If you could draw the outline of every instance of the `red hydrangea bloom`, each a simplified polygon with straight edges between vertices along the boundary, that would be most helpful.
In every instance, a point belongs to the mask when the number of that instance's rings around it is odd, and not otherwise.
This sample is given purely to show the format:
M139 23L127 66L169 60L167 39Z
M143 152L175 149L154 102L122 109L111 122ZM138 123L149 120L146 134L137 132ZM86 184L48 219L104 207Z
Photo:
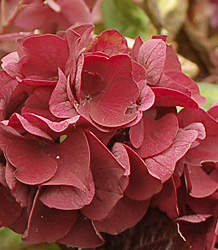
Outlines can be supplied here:
M178 59L171 46L166 43L165 37L160 36L143 43L138 37L132 50L130 50L124 37L115 30L106 31L93 38L93 26L88 24L71 27L67 30L56 34L35 35L18 40L17 52L13 52L2 59L2 69L0 76L0 214L1 226L6 226L23 235L24 240L31 243L50 242L57 242L78 247L97 247L104 243L103 233L116 235L137 224L146 213L149 206L157 207L179 223L182 234L193 247L200 246L196 229L203 233L203 246L211 250L217 239L215 228L217 220L217 193L218 173L217 169L218 155L217 151L218 139L217 105L212 106L208 113L197 107L204 101L195 82L182 73ZM43 8L53 8L56 12L63 1L47 1L48 5ZM177 105L185 107L179 114L176 109ZM208 201L206 206L197 206ZM191 239L196 234L196 241Z

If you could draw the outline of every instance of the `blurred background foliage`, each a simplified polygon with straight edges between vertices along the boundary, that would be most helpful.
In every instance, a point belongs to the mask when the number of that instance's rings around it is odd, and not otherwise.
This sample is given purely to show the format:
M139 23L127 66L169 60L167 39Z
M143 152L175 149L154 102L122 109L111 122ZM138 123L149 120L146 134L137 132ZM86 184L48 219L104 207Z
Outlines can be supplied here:
M144 41L157 34L163 34L168 36L168 43L172 43L179 56L182 66L184 72L198 82L202 94L207 98L207 102L203 107L206 111L211 104L218 101L218 0L126 0L103 0L95 16L94 21L96 26L95 31L97 35L106 29L116 29L126 36L130 45L133 44L133 39L140 35ZM14 233L10 230L5 228L0 228L0 250L29 250L33 249L56 250L61 250L57 244L50 244L30 245L22 241L20 235ZM94 2L97 0L91 0L88 2Z

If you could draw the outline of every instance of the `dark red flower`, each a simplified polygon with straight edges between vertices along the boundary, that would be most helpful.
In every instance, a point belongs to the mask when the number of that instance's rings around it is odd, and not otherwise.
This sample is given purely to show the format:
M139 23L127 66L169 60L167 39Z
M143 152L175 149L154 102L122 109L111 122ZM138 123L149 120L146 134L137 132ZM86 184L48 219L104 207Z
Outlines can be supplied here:
M199 247L201 243L206 249L211 250L216 241L218 173L218 136L217 107L215 103L207 113L197 106L205 102L195 82L182 73L180 64L172 46L167 44L165 36L158 36L144 43L137 37L134 47L130 50L124 37L116 30L106 31L92 38L93 26L86 24L72 27L55 35L50 34L30 36L18 40L18 49L4 58L0 75L0 216L1 226L7 226L23 235L24 240L31 243L54 242L89 248L100 246L105 242L101 233L118 234L136 225L146 213L149 206L157 207L179 223L181 232L193 247ZM48 1L46 6L39 1L34 1L53 17L63 18L63 13L67 14L67 1ZM23 15L33 13L32 2L28 0L28 6L17 20ZM178 114L176 106L185 107ZM204 236L199 240L197 231L200 231Z

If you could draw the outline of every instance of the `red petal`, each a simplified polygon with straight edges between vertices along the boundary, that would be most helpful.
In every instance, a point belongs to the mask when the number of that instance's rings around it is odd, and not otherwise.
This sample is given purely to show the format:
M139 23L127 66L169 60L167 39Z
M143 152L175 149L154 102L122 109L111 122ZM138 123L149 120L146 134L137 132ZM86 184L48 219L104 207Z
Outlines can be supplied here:
M15 168L8 162L7 162L5 174L5 177L8 185L11 190L11 193L16 200L16 202L20 204L21 207L26 207L27 205L28 198L29 192L28 186L21 183L15 178Z
M189 131L195 130L198 134L198 135L195 141L191 144L191 148L195 147L202 143L202 142L206 137L206 133L205 128L203 124L199 122L194 122L190 124L183 129L186 130L191 130Z
M101 51L105 53L110 56L120 54L120 53L127 54L128 52L128 47L127 42L124 36L119 33L118 31L114 30L106 30L96 38L95 37L96 41L95 44L91 48L89 51L95 52L96 51Z
M6 169L5 164L0 163L0 184L1 184L6 187L8 187L8 185L6 181L5 175L5 171ZM0 152L1 157L0 155L1 158L2 156L2 152Z
M89 107L90 107L90 116L95 123L101 126L106 126L110 127L114 126L118 126L129 123L135 119L138 115L136 109L137 105L136 102L139 96L139 90L137 85L131 78L131 61L129 57L125 55L120 55L114 56L108 59L107 57L93 55L85 58L84 70L84 77L82 81L82 88L83 98L80 102L78 109L81 115L82 115L89 120L87 116ZM96 86L96 80L93 81L96 77L98 83ZM112 112L112 115L109 113ZM112 72L114 73L107 73Z
M85 191L85 192L75 187L69 186L50 186L46 188L40 196L40 201L41 201L47 206L51 208L54 208L64 210L77 210L82 208L86 205L90 204L92 200L95 193L94 183L93 183L91 179L90 183L89 190Z
M181 72L174 71L171 71L164 73L176 82L176 83L181 85L188 89L188 91L190 91L192 99L198 103L199 105L203 105L206 101L206 98L200 95L200 91L198 86L196 82L195 82L190 78L183 73Z
M152 89L154 93L156 98L155 101L155 106L171 107L172 106L180 106L189 108L193 108L197 109L198 108L198 104L190 97L186 95L179 91L166 88L158 87L152 87Z
M91 72L93 74L97 74L107 83L112 81L118 77L127 77L131 78L131 72L132 68L131 59L126 55L118 55L110 57L111 58L96 55L92 55L90 56L86 56L85 59L83 71Z
M140 96L138 100L137 99L138 106L138 110L141 111L145 111L149 109L154 104L155 100L155 96L152 90L149 86L146 85L146 82L142 81L138 82L138 84L140 91Z
M23 234L25 231L27 227L28 222L27 221L27 213L26 209L23 209L21 214L15 222L11 225L10 224L10 229L11 229L15 232L19 234Z
M191 97L191 91L190 93L189 89L182 85L177 82L165 73L163 73L159 81L156 85L155 87L158 87L170 89L180 92L190 97ZM177 73L176 71L175 73Z
M89 132L86 132L89 143L91 152L91 168L95 185L96 192L93 200L91 204L87 206L82 209L82 213L86 216L91 219L99 220L100 219L104 219L109 213L114 206L118 201L123 196L121 187L120 180L124 173L124 169L122 167L117 161L112 154L94 135Z
M20 215L22 211L22 209L18 203L16 202L14 198L11 194L9 189L0 185L0 223L0 227L5 226L9 226L15 222L16 220Z
M125 147L127 150L130 160L130 169L129 184L126 190L125 189L125 194L132 199L137 200L146 200L152 197L152 196L160 191L162 187L162 185L160 181L149 174L146 166L142 159L130 148L126 146Z
M84 56L82 53L86 47L88 43L90 43L92 39L92 37L94 26L91 24L80 24L82 25L77 25L73 26L67 30L65 34L69 45L75 45L73 46L69 46L70 56L69 54L68 60L66 64L66 75L70 75L72 78L70 79L74 79L76 71L80 74L83 66ZM78 79L75 79L75 85L76 94L80 94L78 92L78 84L76 81Z
M136 61L138 60L138 56L139 50L143 43L143 42L140 36L138 36L135 40L135 42L131 51L131 58Z
M20 182L31 185L39 184L49 180L56 172L57 168L57 165L54 159L51 158L51 157L41 145L40 147L40 142L32 140L28 140L23 138L16 138L11 140L7 147L6 154L7 157L10 162L17 170L15 174L16 177Z
M49 151L52 156L56 161L58 167L54 177L45 183L46 186L55 185L65 185L77 187L85 192L89 190L90 180L91 175L90 166L90 151L87 139L83 131L79 129L72 131L67 135L65 140L54 147L51 147Z
M213 216L209 214L194 214L192 215L185 215L174 220L178 222L184 221L185 222L198 223L205 222L207 219L208 218Z
M19 56L17 52L12 52L5 56L1 59L2 65L1 64L2 69L6 71L8 75L15 79L16 77L17 76L22 77L22 74L21 76L19 66L18 64L19 60Z
M0 123L0 138L1 138L0 142L1 154L3 150L4 154L6 154L6 149L8 145L11 141L12 140L17 137L18 138L23 138L20 135L15 129L2 123ZM7 124L9 122L5 123Z
M58 241L58 242L76 247L83 248L92 248L97 247L103 244L105 242L104 241L100 234L95 228L93 225L92 221L91 221L85 217L83 215L79 214L76 222L69 233L63 238L59 240Z
M192 197L201 198L209 196L215 192L218 188L218 180L217 182L212 179L204 172L200 166L195 166L187 165L187 172L185 172L187 177L188 177L191 185L190 190L190 194Z
M118 162L122 165L125 170L125 171L124 175L127 176L131 175L130 174L130 163L129 156L126 149L122 143L116 142L113 146L112 150L111 150L113 154L116 158Z
M149 173L164 182L169 179L172 175L175 169L176 162L183 157L190 148L191 144L198 138L198 132L195 130L183 130L181 129L178 133L172 145L166 150L160 154L152 157L153 158L149 158L145 159L145 162L148 169Z
M179 213L177 201L177 192L174 180L173 178L170 178L168 181L163 184L163 188L159 194L155 195L152 199L152 205L157 206L161 211L166 212L169 217L171 218L175 218L179 216Z
M186 157L192 165L200 166L202 161L206 162L206 161L210 162L215 161L213 162L218 162L218 143L217 145L218 137L218 123L209 115L204 110L200 109L195 110L189 109L184 109L179 113L178 117L180 124L181 127L184 127L194 122L200 122L204 125L206 132L206 137L200 144L200 145L189 150Z
M30 243L35 244L43 242L52 242L57 241L65 236L71 229L76 220L77 215L77 211L66 211L49 208L42 204L38 199L39 191L36 195L29 217L28 226L26 231L23 236L24 240Z
M170 113L157 120L155 120L145 115L143 117L142 124L143 122L143 129L141 123L139 131L139 125L133 126L130 130L130 139L133 145L133 146L137 146L141 145L138 151L139 155L143 158L146 158L160 153L169 147L173 142L177 133L179 128L178 124L178 120L175 114ZM142 144L140 143L142 138L143 136L143 140Z
M23 116L29 124L30 128L32 128L33 129L28 131L31 133L48 139L51 139L52 136L53 134L56 138L57 136L57 134L54 135L54 132L58 133L62 133L67 130L70 126L70 125L74 124L79 120L80 116L78 115L68 119L63 120L59 122L54 122L48 119L43 117L44 116L39 116L31 113L27 113L23 115ZM41 136L39 132L38 134L34 133L38 130L41 131ZM47 134L47 137L44 135L43 137L43 133L46 134ZM26 125L24 128L27 130ZM48 136L48 135L52 135L51 136Z
M42 87L40 86L44 87L46 86L51 87L55 86L57 84L57 80L56 79L52 80L49 80L45 78L36 76L33 75L33 76L26 77L25 79L19 79L20 86L21 85L23 85L29 87Z
M89 204L92 200L95 193L95 189L90 169L90 156L88 143L84 134L81 130L71 131L70 135L61 143L57 146L56 151L57 157L58 169L54 177L43 185L48 186L41 196L40 195L40 200L45 204L50 207L54 207L58 209L70 209L79 209Z
M77 113L74 107L74 103L72 102L75 100L70 100L68 95L67 86L69 83L69 78L67 81L66 77L63 72L59 69L59 79L57 84L51 96L49 103L49 107L52 114L59 118L69 118L73 116L77 115Z
M141 220L147 211L150 202L149 200L141 201L132 200L126 196L124 196L116 205L107 217L103 220L98 221L94 221L95 226L98 231L116 235L124 231L125 230L134 226Z
M27 132L33 135L35 135L46 139L51 140L51 137L39 127L35 124L30 122L22 116L16 113L14 113L10 118L8 125L14 128L18 129L22 129L22 128Z
M125 170L125 171L122 178L121 177L120 183L121 189L123 193L127 187L129 183L130 167L130 163L128 154L126 149L123 145L122 143L116 142L113 146L112 150L111 150L113 154L116 158L117 160L122 166Z
M131 127L129 132L130 140L133 146L138 149L139 148L141 147L144 141L144 135L145 137L144 130L144 119L147 119L143 117L137 124Z
M132 79L137 82L143 81L141 82L146 82L146 72L144 67L140 64L132 60L131 62L132 68L132 73L131 71L132 77Z
M215 242L216 237L214 231L215 233L215 220L212 218L208 218L210 216L195 215L191 215L189 216L185 216L181 217L177 220L175 220L179 222L179 229L183 236L190 245L192 249L201 250L209 249L213 249L213 246Z
M68 56L68 49L67 42L61 38L55 35L49 34L43 35L35 36L28 38L24 41L22 45L24 50L27 57L27 62L22 65L22 73L26 76L37 75L49 78L50 77L56 77L58 73L58 68L64 71L65 66Z
M55 118L51 113L49 110L49 106L48 103L53 90L53 87L38 87L27 99L23 108L22 109L22 115L25 113L33 113L47 118L51 120L54 120Z
M204 198L195 198L190 196L186 197L186 201L188 206L193 210L195 214L210 215L214 214L214 211L217 211L213 209L217 207L217 192L216 192L210 196L208 196Z
M166 59L166 60L164 68L164 72L172 71L172 70L174 71L181 72L182 70L180 62L176 53L173 48L172 44L165 44L167 45L167 49L166 54L167 52Z
M138 62L144 65L144 66L146 70L147 80L149 84L154 85L158 82L163 72L164 67L166 59L166 43L160 39L152 39L142 44L142 45L139 50L138 57Z
M209 108L208 112L213 118L217 120L218 118L218 102L213 104L212 103L210 110Z
M55 0L46 0L46 2L50 8L54 11L58 13L61 12L61 6L55 2L53 1Z
M116 80L112 81L108 86L105 92L100 94L91 101L90 106L90 117L98 124L102 126L111 127L121 126L126 124L134 120L137 116L137 111L128 113L128 109L131 110L131 105L135 103L139 95L139 91L137 85L131 79L125 78L116 78Z

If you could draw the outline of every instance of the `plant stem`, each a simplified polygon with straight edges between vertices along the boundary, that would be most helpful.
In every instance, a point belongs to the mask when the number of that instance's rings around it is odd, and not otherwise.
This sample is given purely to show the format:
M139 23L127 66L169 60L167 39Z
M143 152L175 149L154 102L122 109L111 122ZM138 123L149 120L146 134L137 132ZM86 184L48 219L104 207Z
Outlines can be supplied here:
M2 0L1 3L1 19L2 25L3 27L6 23L5 8L5 0Z

